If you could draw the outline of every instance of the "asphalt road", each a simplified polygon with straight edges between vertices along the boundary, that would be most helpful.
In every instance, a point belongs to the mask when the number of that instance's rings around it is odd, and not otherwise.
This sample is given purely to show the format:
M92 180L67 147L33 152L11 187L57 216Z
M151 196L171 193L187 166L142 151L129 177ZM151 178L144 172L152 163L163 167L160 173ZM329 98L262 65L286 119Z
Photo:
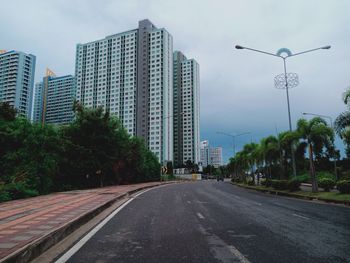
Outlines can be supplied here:
M265 194L242 189L225 182L201 182L176 184L153 189L139 196L126 206L101 229L76 253L70 258L69 262L176 262L323 262L350 262L350 208L346 207L299 200Z

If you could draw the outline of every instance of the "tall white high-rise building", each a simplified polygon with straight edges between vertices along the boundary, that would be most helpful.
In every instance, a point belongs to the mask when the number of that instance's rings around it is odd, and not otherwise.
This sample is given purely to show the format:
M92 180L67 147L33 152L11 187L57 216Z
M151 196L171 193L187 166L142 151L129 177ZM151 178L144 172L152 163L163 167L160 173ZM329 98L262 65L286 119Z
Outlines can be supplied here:
M76 99L85 106L94 108L101 106L112 114L118 117L130 135L142 137L150 150L157 155L161 162L173 161L173 124L171 118L173 114L173 81L172 77L173 71L173 57L172 36L164 29L158 29L148 20L141 20L138 28L106 37L106 38L83 44L78 44L76 51L76 76L77 82Z
M175 51L174 54L174 132L174 156L175 166L180 167L188 161L199 164L200 160L200 128L199 124L200 116L200 91L199 68L199 64L193 59L187 59L180 51Z
M29 119L31 119L33 90L36 59L34 55L28 54L18 51L0 51L0 102L7 102L16 109L19 115L25 116Z

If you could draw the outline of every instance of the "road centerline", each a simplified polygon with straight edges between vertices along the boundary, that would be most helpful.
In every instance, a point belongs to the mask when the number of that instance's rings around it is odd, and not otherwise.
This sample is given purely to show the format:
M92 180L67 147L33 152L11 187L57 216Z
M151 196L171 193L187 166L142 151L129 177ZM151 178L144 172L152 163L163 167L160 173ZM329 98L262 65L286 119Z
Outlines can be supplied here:
M310 219L310 218L303 216L293 213L292 215L294 216L308 220Z
M201 213L197 212L197 216L201 219L205 219L205 218Z

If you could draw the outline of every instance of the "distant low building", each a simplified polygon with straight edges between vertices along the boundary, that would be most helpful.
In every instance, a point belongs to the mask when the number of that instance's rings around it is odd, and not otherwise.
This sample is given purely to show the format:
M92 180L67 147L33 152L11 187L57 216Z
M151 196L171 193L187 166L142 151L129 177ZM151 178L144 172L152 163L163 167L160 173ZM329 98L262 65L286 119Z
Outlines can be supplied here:
M222 151L222 147L210 147L208 139L204 141L202 141L200 145L200 152L201 162L204 168L205 167L209 165L212 165L217 168L223 165Z
M222 156L222 147L214 147L210 148L210 155L211 165L212 165L216 168L217 168L223 165Z

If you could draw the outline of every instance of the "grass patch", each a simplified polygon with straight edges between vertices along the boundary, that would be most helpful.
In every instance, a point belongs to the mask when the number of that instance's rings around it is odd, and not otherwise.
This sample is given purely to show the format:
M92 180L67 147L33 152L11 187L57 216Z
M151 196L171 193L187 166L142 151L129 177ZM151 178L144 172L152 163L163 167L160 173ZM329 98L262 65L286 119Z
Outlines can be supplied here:
M276 190L271 187L257 186L250 186L243 184L236 184L238 185L246 188L258 190L262 190L274 192L278 192L283 193L290 196L294 196L307 197L314 198L320 200L340 202L342 202L350 204L350 194L342 194L338 192L323 192L313 193L309 191L304 191L300 190L300 191L291 192L287 190Z

